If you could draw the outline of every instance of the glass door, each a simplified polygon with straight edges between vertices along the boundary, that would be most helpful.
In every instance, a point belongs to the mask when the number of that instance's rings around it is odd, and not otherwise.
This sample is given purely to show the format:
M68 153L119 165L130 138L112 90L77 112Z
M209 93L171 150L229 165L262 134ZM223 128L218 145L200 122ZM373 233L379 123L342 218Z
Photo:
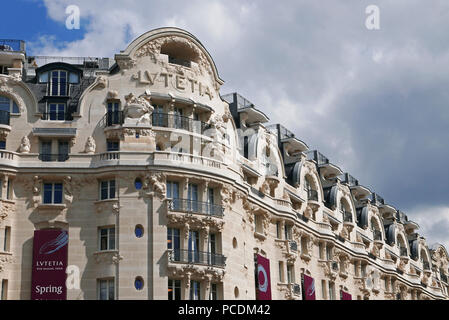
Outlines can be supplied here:
M172 208L170 209L178 210L180 209L179 192L179 186L178 182L167 182L166 186L167 192L167 198L172 199Z
M198 186L195 184L189 184L188 187L188 201L187 205L188 207L188 211L192 211L196 213L198 212Z
M189 231L188 248L188 261L191 262L199 262L199 232L197 231Z

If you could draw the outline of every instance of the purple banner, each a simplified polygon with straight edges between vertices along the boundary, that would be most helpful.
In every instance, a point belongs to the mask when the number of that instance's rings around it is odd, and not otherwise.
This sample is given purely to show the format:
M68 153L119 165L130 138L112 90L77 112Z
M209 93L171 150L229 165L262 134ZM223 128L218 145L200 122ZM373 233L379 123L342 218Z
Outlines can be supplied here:
M352 300L352 295L348 293L343 291L342 289L341 292L341 300Z
M33 251L32 280L31 293L31 300L66 300L66 272L68 253L68 231L57 229L48 229L46 230L34 230Z
M270 300L272 299L271 295L270 272L269 260L257 254L257 279L258 283L257 292L257 300Z
M304 274L302 275L303 279L304 296L304 300L316 300L315 291L315 283L313 278Z

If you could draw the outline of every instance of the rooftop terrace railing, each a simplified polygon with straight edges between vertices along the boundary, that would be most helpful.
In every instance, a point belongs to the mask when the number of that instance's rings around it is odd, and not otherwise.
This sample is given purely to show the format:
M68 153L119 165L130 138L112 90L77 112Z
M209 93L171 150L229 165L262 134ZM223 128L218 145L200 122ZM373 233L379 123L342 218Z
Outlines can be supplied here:
M344 174L340 176L341 181L342 183L346 183L350 186L358 186L359 184L358 180L353 177L353 176L348 173L344 173Z
M328 164L330 163L328 158L323 155L323 154L316 150L314 150L306 152L307 158L309 160L313 160L317 162L317 165Z
M26 50L26 48L25 41L21 40L11 39L0 39L0 51L10 51L25 52Z

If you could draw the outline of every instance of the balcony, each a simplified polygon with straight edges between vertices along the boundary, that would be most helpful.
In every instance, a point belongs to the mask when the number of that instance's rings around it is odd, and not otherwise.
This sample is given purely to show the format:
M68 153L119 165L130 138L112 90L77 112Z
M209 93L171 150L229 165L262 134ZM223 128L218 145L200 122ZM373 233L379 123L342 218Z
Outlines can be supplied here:
M42 114L41 120L52 121L72 121L73 119L72 114L71 114L67 112L59 112L53 111L55 112L46 112Z
M104 128L117 125L122 125L124 122L124 118L123 111L114 111L110 112L107 112L101 120L99 126L100 124L100 127Z
M169 210L173 211L182 212L205 215L221 218L224 216L224 208L220 205L215 205L207 202L203 202L186 199L169 199Z
M323 155L323 154L316 150L314 150L306 153L307 157L308 160L312 160L316 162L316 164L319 169L320 173L322 173L323 177L327 179L342 175L343 173L340 168L331 163L330 162L328 158Z
M344 174L340 176L341 182L348 185L351 191L351 192L357 199L361 199L370 195L371 191L367 188L359 184L359 181L353 177L353 176L348 173L344 173Z
M10 112L2 110L0 110L0 125L5 125L10 126Z
M307 144L295 137L294 133L293 133L280 124L268 125L267 129L278 136L279 141L284 144L285 148L290 156L295 155L300 152L304 152L309 149Z
M38 159L39 157L39 160L47 162L63 162L69 159L69 155L67 154L39 154Z
M221 254L215 254L208 252L187 250L183 249L174 249L169 251L168 256L169 254L169 261L172 262L182 263L189 264L197 264L211 266L221 267L225 267L226 263L226 257Z

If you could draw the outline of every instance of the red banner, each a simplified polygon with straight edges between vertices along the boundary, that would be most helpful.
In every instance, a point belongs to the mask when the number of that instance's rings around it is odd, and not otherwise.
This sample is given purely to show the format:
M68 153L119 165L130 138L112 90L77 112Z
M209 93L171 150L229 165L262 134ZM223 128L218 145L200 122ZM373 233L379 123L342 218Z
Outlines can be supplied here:
M341 300L352 300L352 295L348 293L343 291L342 289L341 292Z
M49 229L45 230L34 230L33 251L32 280L31 295L31 300L66 300L66 272L68 253L68 235L67 231L58 229Z
M258 284L257 291L257 300L271 300L270 268L269 264L269 260L257 254L257 280Z
M302 275L303 279L303 286L304 300L316 300L315 291L315 283L313 278L304 274Z

